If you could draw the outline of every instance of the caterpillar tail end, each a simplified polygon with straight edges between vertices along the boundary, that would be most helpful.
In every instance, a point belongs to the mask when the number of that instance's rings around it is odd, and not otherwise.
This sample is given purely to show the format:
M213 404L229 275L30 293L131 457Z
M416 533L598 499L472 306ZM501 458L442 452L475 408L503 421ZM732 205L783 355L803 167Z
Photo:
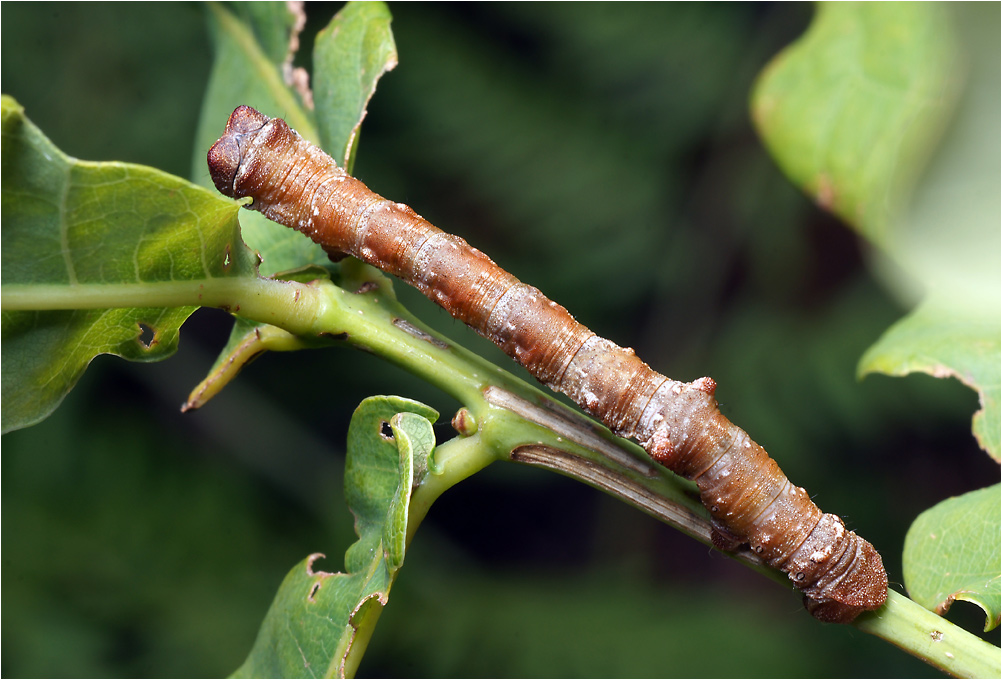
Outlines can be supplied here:
M888 579L879 554L869 542L857 536L856 555L853 561L854 567L832 581L824 590L823 596L816 599L809 594L804 595L804 604L809 613L821 622L849 624L863 612L874 610L884 605L887 599Z

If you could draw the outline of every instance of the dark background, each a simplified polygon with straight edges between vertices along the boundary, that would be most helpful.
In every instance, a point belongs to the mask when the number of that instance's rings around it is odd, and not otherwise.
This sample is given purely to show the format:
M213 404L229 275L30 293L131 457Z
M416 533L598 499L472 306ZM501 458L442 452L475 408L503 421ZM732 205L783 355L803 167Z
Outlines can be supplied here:
M913 517L936 502L997 480L999 470L976 446L969 428L977 397L952 379L853 377L859 355L904 311L867 272L864 246L842 225L813 206L781 177L750 128L747 103L753 79L771 57L802 32L812 16L810 5L638 4L634 5L391 5L401 65L381 81L361 137L355 172L377 192L410 205L436 225L459 234L562 304L593 330L637 351L653 367L679 380L713 375L725 413L769 450L791 478L881 549L892 583L901 590L900 552ZM229 674L241 663L283 575L306 554L323 550L336 570L353 534L339 487L346 428L353 408L367 395L389 393L424 400L450 418L456 403L375 357L345 349L264 356L203 410L181 416L177 409L225 342L230 321L221 311L201 309L184 327L180 352L166 363L143 365L100 356L51 419L2 439L2 675L7 676L197 676ZM936 673L893 647L850 628L818 624L803 612L795 595L608 496L547 472L499 463L448 492L433 509L414 542L360 671L361 675L558 676L912 676ZM185 176L191 166L191 144L212 57L202 7L185 4L4 4L2 8L2 85L63 151L83 159L136 161ZM446 334L514 369L506 358L412 291L396 286L410 308ZM309 4L304 53L339 5ZM950 617L980 631L980 610L959 602Z

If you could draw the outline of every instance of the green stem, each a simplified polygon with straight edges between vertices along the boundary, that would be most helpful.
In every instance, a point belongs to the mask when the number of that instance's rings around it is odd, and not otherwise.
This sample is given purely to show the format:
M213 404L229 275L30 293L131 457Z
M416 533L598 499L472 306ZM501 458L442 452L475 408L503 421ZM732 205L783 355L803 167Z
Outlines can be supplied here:
M318 286L289 281L244 277L220 278L186 281L107 284L6 284L0 294L0 305L4 311L27 311L126 308L202 306L221 308L257 321L277 326L297 335L313 335L330 322L325 315L329 308L330 293Z
M445 491L498 459L495 448L485 443L480 432L468 437L457 437L435 448L433 455L436 472L429 471L412 496L409 509L406 540L409 545L418 527L425 517L431 506Z
M879 610L861 615L853 624L860 630L885 640L939 669L956 677L975 678L1002 677L1002 655L998 648L925 608L901 594L890 590L887 603Z

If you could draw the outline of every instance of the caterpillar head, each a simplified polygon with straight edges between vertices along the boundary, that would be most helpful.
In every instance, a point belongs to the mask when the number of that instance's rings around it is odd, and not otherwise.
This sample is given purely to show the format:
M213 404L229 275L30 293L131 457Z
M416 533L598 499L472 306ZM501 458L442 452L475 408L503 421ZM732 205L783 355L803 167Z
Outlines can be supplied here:
M228 119L224 133L208 151L207 160L211 178L219 192L234 199L239 197L234 186L235 179L246 150L256 135L271 119L267 116L248 106L243 105L236 108Z

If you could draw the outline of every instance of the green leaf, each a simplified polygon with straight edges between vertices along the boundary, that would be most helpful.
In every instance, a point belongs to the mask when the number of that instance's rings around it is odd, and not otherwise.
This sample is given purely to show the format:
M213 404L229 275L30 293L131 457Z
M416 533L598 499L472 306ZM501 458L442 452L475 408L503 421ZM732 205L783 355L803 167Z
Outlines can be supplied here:
M982 409L974 416L974 432L981 446L999 461L1001 449L999 431L1000 318L1002 269L1000 231L1000 104L997 25L1000 7L907 3L880 4L824 3L806 35L777 58L761 77L753 97L753 113L761 135L785 173L797 184L880 248L873 259L877 274L910 305L925 297L924 303L886 333L860 360L859 374L878 371L896 376L919 370L938 377L955 376L979 393Z
M396 414L389 423L399 450L400 457L399 461L400 481L390 502L383 528L383 544L388 567L391 573L395 573L403 564L405 554L409 504L411 494L414 484L430 469L428 463L435 447L435 438L432 426L432 421L424 416L406 412ZM437 412L432 418L437 420Z
M954 377L978 392L982 404L972 420L972 430L978 442L997 462L1000 458L1000 366L1002 354L998 317L968 315L935 300L929 300L891 327L860 359L859 375L876 372L899 376L919 371L938 377Z
M354 516L358 540L345 554L345 573L316 572L312 566L321 555L312 555L295 567L284 580L263 623L251 654L235 675L242 677L341 677L351 674L361 657L373 620L387 601L394 576L403 562L407 522L407 510L413 485L435 443L431 424L439 414L423 404L398 397L374 397L364 400L354 414L349 429L345 481L346 499Z
M391 15L384 3L348 3L317 36L314 51L314 93L320 127L321 146L350 173L357 148L358 131L366 114L366 106L374 93L378 80L397 65L397 52L390 27Z
M298 14L290 3L279 1L266 2L236 3L231 6L233 10L251 28L256 40L268 60L276 64L281 64L295 53L291 49L298 46L298 34L302 27L297 25L300 21L305 24L305 17L300 6Z
M436 411L420 403L395 397L373 397L364 401L356 411L349 429L349 439L345 473L345 499L356 518L356 530L361 539L346 552L345 563L349 572L356 571L368 562L376 548L394 528L388 525L388 519L400 522L399 509L392 517L389 512L399 505L400 488L404 474L409 484L413 485L412 471L402 471L405 455L423 470L427 456L435 444L431 431L413 430L412 443L408 447L389 445L384 428L396 414L405 411L419 415L425 420L435 421L439 415ZM419 445L423 447L415 458L411 449ZM405 492L408 499L410 492L409 487ZM404 422L413 425L413 419Z
M150 361L166 358L176 349L179 326L196 307L189 306L203 284L223 277L255 277L254 258L239 239L235 204L184 180L150 168L131 164L82 162L64 155L28 120L15 100L5 96L2 102L2 238L3 330L2 373L3 431L35 424L54 410L97 354L112 353L131 360Z
M997 36L989 26L1000 19L998 7L965 6L959 23L971 66L967 83L953 119L915 191L911 204L889 235L889 254L898 266L882 272L892 286L901 289L920 281L927 297L910 315L893 326L861 359L859 373L881 371L895 376L918 370L939 377L954 376L978 392L982 408L974 415L973 432L981 446L997 461L1001 458L999 379L1002 368L1000 348L1000 281L1002 277L1002 231L1002 204L998 187L1002 180L999 121L1002 116Z
M946 500L919 515L907 534L903 556L904 578L910 597L927 608L944 615L956 599L978 604L986 613L985 632L999 625L1002 608L1000 585L1002 578L1002 526L999 509L1002 498L999 484Z
M789 178L818 202L877 243L883 243L896 195L933 140L949 105L949 69L953 62L954 43L946 8L934 3L819 3L815 19L804 36L773 60L755 86L752 101L752 118L771 153Z

